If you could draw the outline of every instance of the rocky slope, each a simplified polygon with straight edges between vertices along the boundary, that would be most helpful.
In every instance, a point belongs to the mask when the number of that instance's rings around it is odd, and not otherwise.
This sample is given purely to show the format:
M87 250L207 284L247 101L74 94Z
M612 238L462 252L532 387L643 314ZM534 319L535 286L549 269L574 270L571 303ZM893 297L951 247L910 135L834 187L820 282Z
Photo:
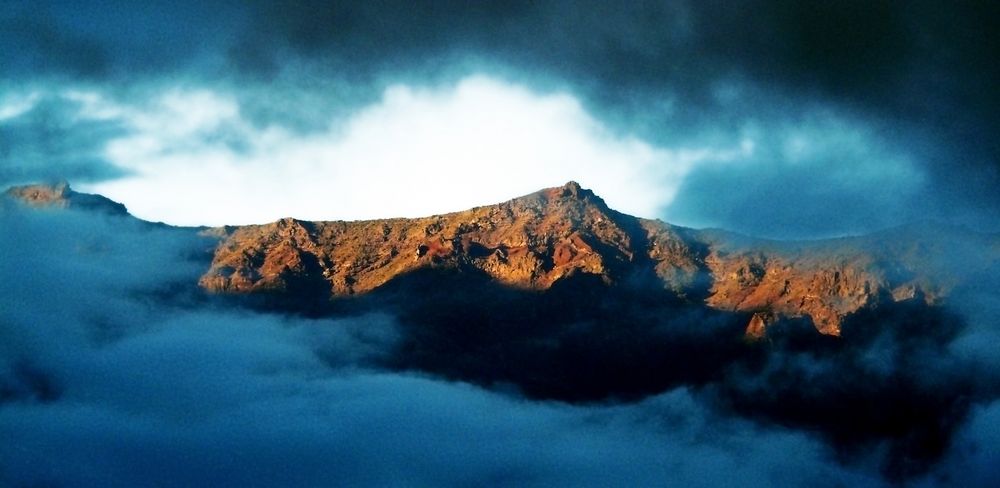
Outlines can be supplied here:
M287 218L271 224L214 229L221 240L210 269L200 281L207 290L230 293L317 291L333 297L368 293L401 276L422 269L451 269L485 273L498 283L524 290L546 290L567 277L582 274L597 277L608 286L640 284L661 287L687 302L701 302L715 309L748 313L747 334L760 337L774 320L786 317L808 317L823 334L838 335L845 316L892 301L919 299L931 305L943 299L960 280L960 272L948 261L963 238L950 241L947 234L930 229L904 228L874 236L794 243L763 241L718 231L698 231L625 215L610 209L600 197L572 182L495 205L418 219L394 219L352 222L305 222ZM979 236L985 242L965 259L984 265L995 263L1000 253L996 239Z
M333 295L348 295L368 292L407 272L426 267L471 268L484 272L500 283L523 289L544 290L563 278L577 273L595 274L611 285L648 266L663 275L664 283L680 291L690 288L701 270L700 257L674 227L630 217L609 209L599 197L571 182L564 187L548 189L496 205L476 208L467 211L416 219L398 219L352 222L305 222L287 218L271 224L220 229L223 239L211 269L201 281L207 289L240 292L285 288L294 280L323 277Z

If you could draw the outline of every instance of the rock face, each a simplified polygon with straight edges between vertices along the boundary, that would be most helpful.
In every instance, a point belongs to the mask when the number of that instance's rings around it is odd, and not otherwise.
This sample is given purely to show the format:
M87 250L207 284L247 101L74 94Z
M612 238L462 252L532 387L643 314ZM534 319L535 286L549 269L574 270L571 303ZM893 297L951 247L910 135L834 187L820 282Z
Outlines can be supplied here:
M793 317L808 316L820 332L838 336L842 319L847 315L867 306L875 306L881 301L889 298L885 292L893 287L879 266L877 258L865 249L864 243L846 240L838 246L807 245L799 248L763 242L740 246L722 240L706 239L710 252L704 261L712 276L712 289L705 302L715 308L755 313L747 333L758 337L775 317Z
M699 231L626 215L608 208L602 199L572 181L561 187L551 188L495 205L426 218L361 221L304 222L288 218L266 225L219 228L212 231L221 239L212 264L199 283L209 291L229 293L261 293L318 294L327 298L368 293L402 275L423 269L438 268L484 273L500 284L519 289L542 291L571 276L592 275L608 286L660 286L688 303L701 303L718 310L748 313L747 336L762 337L773 320L789 317L808 317L823 334L838 335L845 316L883 303L916 298L932 304L942 299L958 283L957 270L944 264L953 246L938 232L909 229L863 237L792 243L758 240L719 231ZM973 259L995 263L1000 253L996 238L982 237L989 241Z
M473 268L486 273L499 282L518 288L544 290L563 278L578 273L597 275L610 284L627 278L640 265L655 268L678 290L686 289L700 271L699 259L673 227L629 217L609 209L599 197L573 183L495 205L455 213L416 219L399 219L353 222L304 222L287 218L272 224L221 229L223 237L211 269L202 279L202 285L211 290L240 292L287 287L289 279L320 278L328 283L332 295L347 295L369 292L397 276L423 267Z

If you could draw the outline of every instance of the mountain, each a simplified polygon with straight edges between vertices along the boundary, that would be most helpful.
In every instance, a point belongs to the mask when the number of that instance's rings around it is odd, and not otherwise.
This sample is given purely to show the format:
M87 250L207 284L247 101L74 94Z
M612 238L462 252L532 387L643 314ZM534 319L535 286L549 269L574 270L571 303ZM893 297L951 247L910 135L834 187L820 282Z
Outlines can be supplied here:
M962 271L949 264L950 258L969 239L984 241L962 260L988 266L1000 257L1000 240L958 229L910 226L868 236L805 242L766 241L716 230L701 231L630 216L610 209L600 197L572 182L505 202L460 212L422 218L361 221L306 222L289 218L268 224L215 229L221 240L210 268L199 282L207 290L226 293L317 294L322 298L367 294L406 274L425 269L446 269L484 274L497 283L520 290L544 291L571 277L585 275L597 278L606 286L653 286L667 291L679 300L703 304L716 310L749 313L746 333L759 338L776 319L806 317L824 334L839 336L844 318L862 309L914 298L933 305L946 298L961 279Z

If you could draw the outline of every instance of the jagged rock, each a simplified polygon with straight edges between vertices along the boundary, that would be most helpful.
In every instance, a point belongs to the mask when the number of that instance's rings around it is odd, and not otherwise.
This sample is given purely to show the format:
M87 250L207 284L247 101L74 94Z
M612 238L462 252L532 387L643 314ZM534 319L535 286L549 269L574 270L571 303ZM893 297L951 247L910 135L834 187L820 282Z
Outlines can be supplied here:
M766 313L757 312L752 315L751 319L746 328L745 334L748 338L755 339L760 339L765 337L767 328L773 321L773 317Z

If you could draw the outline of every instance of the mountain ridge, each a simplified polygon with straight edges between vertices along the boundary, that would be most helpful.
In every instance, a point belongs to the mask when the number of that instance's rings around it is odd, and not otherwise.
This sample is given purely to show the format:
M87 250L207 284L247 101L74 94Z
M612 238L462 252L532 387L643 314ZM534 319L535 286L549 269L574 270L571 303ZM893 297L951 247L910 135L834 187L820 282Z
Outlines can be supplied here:
M600 197L573 181L496 204L427 217L350 221L308 221L286 218L268 224L216 227L202 232L219 240L210 265L198 282L208 292L228 294L266 294L288 303L293 310L305 295L317 301L367 294L404 275L427 268L482 273L501 286L543 293L558 283L581 274L597 278L605 287L659 287L682 301L724 311L748 314L746 335L761 339L773 322L788 318L807 318L822 334L838 336L846 316L887 303L918 299L932 306L944 300L970 270L956 268L949 260L963 241L938 230L921 237L909 227L861 236L809 241L767 241L720 230L698 230L628 215L611 209ZM33 205L91 208L119 215L126 214L124 207L102 197L77 193L62 184L53 186L37 185L11 188L7 195ZM982 246L962 251L971 267L987 266L1000 260L1000 238L979 234Z

